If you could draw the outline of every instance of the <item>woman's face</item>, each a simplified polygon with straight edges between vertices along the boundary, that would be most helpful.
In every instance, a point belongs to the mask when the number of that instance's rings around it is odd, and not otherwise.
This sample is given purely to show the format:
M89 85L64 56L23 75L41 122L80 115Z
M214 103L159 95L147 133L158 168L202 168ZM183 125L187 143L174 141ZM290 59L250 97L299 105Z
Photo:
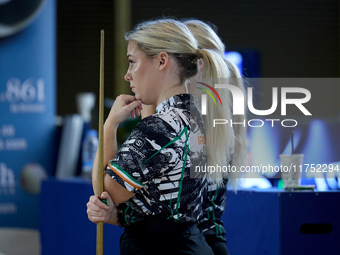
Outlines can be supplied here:
M157 100L157 95L159 94L158 73L158 63L156 58L148 58L144 52L139 49L136 42L130 41L127 48L127 58L129 62L129 67L126 74L123 78L130 83L130 87L135 94L136 99L141 100L145 104L154 104Z

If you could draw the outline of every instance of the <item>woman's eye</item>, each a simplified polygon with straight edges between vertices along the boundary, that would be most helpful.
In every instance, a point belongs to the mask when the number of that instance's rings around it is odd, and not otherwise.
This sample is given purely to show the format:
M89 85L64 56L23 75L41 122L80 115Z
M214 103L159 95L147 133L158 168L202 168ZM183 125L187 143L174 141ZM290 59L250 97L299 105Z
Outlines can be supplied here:
M135 61L129 60L127 61L131 64L135 63L133 62Z

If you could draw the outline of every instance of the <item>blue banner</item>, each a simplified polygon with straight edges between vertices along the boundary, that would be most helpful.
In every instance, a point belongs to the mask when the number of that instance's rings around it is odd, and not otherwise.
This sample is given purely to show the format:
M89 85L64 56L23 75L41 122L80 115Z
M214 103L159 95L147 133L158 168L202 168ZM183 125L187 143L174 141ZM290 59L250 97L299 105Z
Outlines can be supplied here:
M0 2L0 148L0 227L6 227L39 228L39 197L41 181L51 175L54 169L55 149L54 137L55 133L54 116L55 116L56 42L55 22L56 17L54 0L29 1L11 0Z

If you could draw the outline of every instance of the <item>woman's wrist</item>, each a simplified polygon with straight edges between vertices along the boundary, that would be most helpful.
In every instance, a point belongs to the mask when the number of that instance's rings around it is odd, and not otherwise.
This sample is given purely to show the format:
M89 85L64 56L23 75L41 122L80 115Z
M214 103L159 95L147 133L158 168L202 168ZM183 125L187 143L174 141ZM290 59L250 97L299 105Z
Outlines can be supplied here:
M104 124L104 130L105 134L107 132L114 132L114 134L117 130L120 123L116 123L113 121L109 121L111 120L107 119Z
M107 222L108 223L114 225L119 225L118 218L118 213L117 206L116 204L112 205L114 206L113 210Z

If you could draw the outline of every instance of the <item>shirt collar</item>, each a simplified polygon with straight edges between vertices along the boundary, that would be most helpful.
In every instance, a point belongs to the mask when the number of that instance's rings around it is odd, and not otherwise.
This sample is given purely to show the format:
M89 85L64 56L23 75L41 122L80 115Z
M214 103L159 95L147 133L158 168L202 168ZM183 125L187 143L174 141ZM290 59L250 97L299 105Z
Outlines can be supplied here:
M192 95L188 94L179 94L177 95L176 95L166 99L157 106L156 109L155 113L159 113L167 110L168 109L173 107L178 108L187 108L189 107Z

